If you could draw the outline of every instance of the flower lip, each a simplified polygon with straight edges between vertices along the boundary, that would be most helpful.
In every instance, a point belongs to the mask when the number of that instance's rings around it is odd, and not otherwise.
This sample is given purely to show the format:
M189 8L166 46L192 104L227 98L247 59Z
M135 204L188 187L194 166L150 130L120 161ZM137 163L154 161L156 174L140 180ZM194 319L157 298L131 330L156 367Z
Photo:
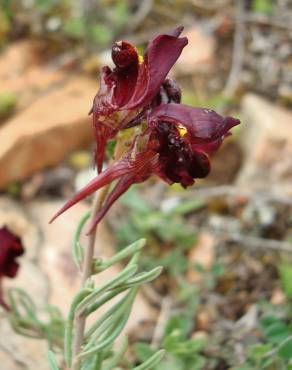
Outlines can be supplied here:
M171 103L169 104L162 104L154 109L149 116L150 127L159 124L157 123L163 121L172 125L181 123L187 131L191 138L197 142L211 142L222 137L225 137L229 130L240 123L240 120L230 117L222 117L213 110L200 108L195 108L180 104Z
M117 67L123 69L138 64L139 57L136 48L129 43L125 41L121 41L114 43L114 44L112 48L112 59L113 61Z

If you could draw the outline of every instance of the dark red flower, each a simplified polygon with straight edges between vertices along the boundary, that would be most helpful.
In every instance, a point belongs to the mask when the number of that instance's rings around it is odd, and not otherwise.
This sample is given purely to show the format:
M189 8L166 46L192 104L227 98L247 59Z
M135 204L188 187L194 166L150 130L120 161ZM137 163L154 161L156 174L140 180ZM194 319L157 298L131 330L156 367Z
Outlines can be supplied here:
M143 182L154 173L169 184L179 183L184 187L193 185L194 179L206 177L210 170L209 154L215 152L220 146L224 138L229 135L229 130L234 126L239 124L240 120L230 117L223 117L211 110L207 109L194 108L179 104L171 103L161 105L150 111L147 118L148 126L144 132L136 137L130 150L121 160L115 162L80 191L55 215L53 219L84 198L106 185L118 179L116 186L108 196L90 229L92 231L118 197L122 195L132 184Z
M146 107L149 106L158 93L169 71L180 55L183 49L187 44L187 37L179 38L184 27L180 27L167 34L160 35L150 41L143 57L139 56L136 48L132 45L125 41L121 41L114 44L112 48L112 57L115 67L112 71L109 67L103 67L100 82L100 88L94 99L92 110L93 116L93 123L97 142L96 159L98 170L101 173L106 143L108 140L114 137L120 128L124 127L138 115L142 119L141 112L146 113Z
M20 256L24 253L24 249L20 238L10 231L6 226L0 228L0 286L1 284L1 279L4 277L14 278L17 273L19 265L15 259ZM7 305L5 303L1 294L1 285L0 288L0 305L7 309Z

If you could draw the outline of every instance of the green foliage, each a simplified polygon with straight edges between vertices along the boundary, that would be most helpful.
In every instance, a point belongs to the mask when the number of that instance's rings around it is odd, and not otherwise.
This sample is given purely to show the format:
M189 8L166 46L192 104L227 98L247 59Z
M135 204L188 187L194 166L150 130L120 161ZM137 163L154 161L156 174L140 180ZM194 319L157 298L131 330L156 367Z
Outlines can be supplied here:
M69 19L64 23L63 28L64 33L69 36L77 39L81 39L85 37L86 27L86 22L84 18L73 18Z
M21 192L21 188L20 184L15 182L11 182L6 188L7 193L14 197L18 197L19 196Z
M273 14L274 8L273 0L253 0L252 5L252 10L255 12L264 14L269 16Z
M291 324L287 324L284 320L272 315L270 316L264 316L260 321L259 328L262 334L264 343L258 343L253 345L248 348L248 361L245 367L240 367L233 370L247 370L251 369L256 370L268 369L266 370L279 369L288 370L292 362L292 328Z
M91 51L93 49L106 47L116 39L127 23L130 15L128 2L115 0L111 1L92 1L78 2L71 0L36 0L29 2L24 6L22 0L0 0L0 45L5 41L11 29L14 22L18 22L20 29L23 25L27 33L50 39L53 34L53 40L62 43L62 47L70 47L77 42L84 47L89 47ZM51 19L57 21L56 29L49 29L48 25ZM21 24L23 18L24 25Z
M199 370L203 369L206 363L206 360L200 353L204 348L206 344L206 339L184 340L180 334L176 331L174 331L165 337L163 345L164 345L166 352L165 356L159 364L159 366L152 369L158 370L162 369L181 370L185 370L189 369L194 370ZM152 355L154 351L148 344L142 343L138 343L134 345L134 350L137 358L141 361L145 361L145 359Z
M51 10L57 4L57 0L36 0L35 3L35 7L39 10L44 11L42 12L47 12Z
M141 239L125 248L108 260L104 262L100 259L95 260L94 273L101 272L118 262L132 255L132 257L124 269L105 284L96 288L92 282L88 282L88 284L78 292L72 302L68 318L66 323L65 342L65 359L69 368L72 364L72 350L74 334L73 325L76 315L84 315L89 316L106 303L117 297L123 292L128 292L115 303L98 319L89 327L85 335L85 342L79 357L82 361L82 369L110 369L113 364L117 364L122 358L126 349L123 347L116 354L112 349L114 342L124 328L130 314L139 286L156 278L161 272L161 267L157 267L150 271L137 273L139 259L141 250L145 244L145 240ZM83 249L79 241L81 231L89 215L85 215L78 226L74 241L73 253L74 259L78 266L82 263L83 255ZM140 365L137 369L147 369L160 361L163 353L159 351L145 361L145 363ZM103 365L105 360L105 368Z
M265 306L265 310L270 312L262 317L259 323L259 329L262 335L262 343L258 343L250 347L248 351L248 363L246 368L244 367L237 368L234 370L248 370L277 369L290 370L292 366L292 335L291 312L290 306L285 306L282 308L270 306ZM292 287L291 283L292 275L292 264L284 262L279 267L279 272L282 286L287 298L292 298Z
M7 37L11 26L9 17L7 13L0 7L0 46L5 43Z
M196 236L191 226L186 223L184 217L185 215L202 207L203 203L197 200L186 201L172 208L168 211L159 210L144 201L143 199L133 187L123 197L121 201L124 206L130 211L127 219L122 222L117 232L117 237L120 245L127 243L134 238L146 237L150 245L154 247L158 244L170 245L166 253L161 253L161 249L156 253L151 254L148 249L148 255L144 255L141 261L142 265L146 268L152 268L159 264L163 266L166 272L175 277L179 273L184 273L189 267L189 262L186 256L186 252L195 244Z
M9 305L11 306L10 319L13 328L19 333L28 337L48 340L49 348L55 349L57 347L62 348L64 337L65 341L64 355L67 366L71 368L73 360L73 353L74 333L73 326L76 316L83 315L87 317L93 314L105 303L112 303L108 309L87 328L82 349L78 356L81 361L81 370L108 370L116 368L123 359L128 343L126 336L117 351L113 350L114 342L121 333L127 322L138 290L141 285L154 279L161 273L162 267L157 267L149 271L138 272L138 264L141 251L145 244L145 240L141 239L125 248L105 262L99 259L95 260L95 273L103 271L127 257L132 257L125 268L102 286L96 287L90 278L82 289L74 297L70 308L68 317L65 322L57 309L50 306L45 309L47 320L39 320L38 309L28 294L19 289L10 289L9 294ZM79 267L83 257L83 249L79 241L80 235L88 215L85 215L78 226L74 241L74 259ZM150 370L158 364L164 355L164 350L152 353L138 366L134 368L137 370ZM58 366L53 353L49 352L48 359L51 370L58 370ZM111 299L115 299L114 304Z
M191 91L184 91L184 93L182 96L182 103L193 106L200 107L202 108L207 107L211 108L215 110L222 110L230 106L234 103L233 99L220 94L215 95L205 100L200 99L200 97Z
M279 268L280 277L282 285L283 288L285 293L288 298L292 298L292 264L288 263L282 263Z
M110 19L117 29L121 29L127 22L130 14L129 12L128 5L126 1L117 1L112 7L109 16Z
M268 316L263 318L260 322L260 327L262 331L268 342L276 345L287 339L291 333L291 329L280 319L276 317L272 316Z
M95 23L90 29L90 34L93 41L94 42L100 45L106 45L110 43L114 36L111 30L112 29L109 29L107 25L100 23Z
M24 290L14 288L9 290L8 294L9 304L11 308L9 319L14 330L21 335L32 338L42 339L46 339L50 348L53 348L62 346L64 334L64 320L58 308L50 306L44 308L45 320L39 318L39 313L35 304L31 298Z
M50 370L59 370L59 369L54 353L51 351L49 351L48 354L48 360L50 368Z
M189 369L194 370L202 370L206 364L207 360L201 352L205 349L208 342L207 337L203 337L195 339L190 339L189 337L192 331L193 323L193 310L189 312L187 310L182 314L172 315L166 325L162 342L162 345L166 351L166 353L163 359L155 370L161 370L159 369L185 370ZM149 344L143 343L136 343L134 346L134 350L137 358L141 361L143 361L154 353Z
M0 94L0 119L3 119L9 116L12 112L15 107L17 102L17 98L15 94L11 92L3 92L1 93Z
M151 369L155 368L158 363L160 363L165 353L165 351L164 350L160 350L152 355L151 357L146 360L142 364L138 366L133 368L132 370L142 370ZM160 364L159 365L160 367Z

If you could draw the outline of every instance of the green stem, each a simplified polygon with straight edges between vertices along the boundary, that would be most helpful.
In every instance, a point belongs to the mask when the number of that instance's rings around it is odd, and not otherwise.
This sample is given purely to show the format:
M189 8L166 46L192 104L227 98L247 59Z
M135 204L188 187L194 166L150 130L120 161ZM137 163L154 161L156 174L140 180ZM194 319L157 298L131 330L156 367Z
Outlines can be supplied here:
M81 349L84 339L84 335L86 320L86 315L83 311L81 314L76 314L75 321L74 330L73 353L73 363L72 370L80 370L81 365L79 356L77 355L80 353ZM88 245L86 249L83 261L82 276L82 286L84 287L88 279L93 273L93 267L94 249L96 238L96 234L97 228L89 236L88 241ZM94 221L98 212L101 208L109 190L109 186L104 186L96 195L93 204L92 208L91 217L91 221ZM116 146L114 156L115 159L121 157L122 153L122 146L118 139Z

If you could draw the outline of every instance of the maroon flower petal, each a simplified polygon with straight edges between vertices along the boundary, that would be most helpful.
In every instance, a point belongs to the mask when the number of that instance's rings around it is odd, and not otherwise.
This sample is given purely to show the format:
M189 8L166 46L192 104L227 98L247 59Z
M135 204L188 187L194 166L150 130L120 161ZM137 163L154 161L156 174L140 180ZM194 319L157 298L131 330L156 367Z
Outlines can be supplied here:
M102 122L98 120L97 116L93 116L93 123L95 138L96 140L95 159L97 165L98 173L102 171L105 154L107 142L111 139L116 135L117 131L109 126L106 125Z
M180 26L166 33L166 35L172 36L173 37L177 37L175 38L179 37L182 32L183 32L184 28L183 26Z
M209 142L201 143L194 142L192 146L192 143L191 145L194 151L201 151L209 155L215 153L220 147L225 137L230 136L227 134L225 135L224 135L218 139Z
M130 100L122 109L134 109L149 104L158 92L161 85L172 67L179 57L184 47L187 45L188 41L186 37L180 38L178 37L184 28L180 27L168 34L160 35L150 42L145 52L144 61L140 66L136 86L133 94Z
M128 190L131 185L135 182L133 176L129 175L124 175L118 182L115 187L106 199L101 209L97 214L96 217L90 225L89 229L88 230L88 234L90 234L95 229L98 224L103 218L115 201L123 194Z
M20 238L10 231L7 227L0 228L0 278L4 276L12 278L15 277L18 269L18 264L15 259L20 256L24 253L24 249L22 244Z
M132 95L136 85L137 81L139 65L138 58L138 54L136 48L130 44L122 40L121 42L115 43L112 48L112 58L117 67L113 71L108 67L103 67L100 79L100 87L98 92L94 99L92 111L94 115L100 115L105 116L110 114L122 107L128 102Z
M239 124L240 120L230 117L222 117L214 111L209 109L194 108L186 105L172 103L170 104L164 104L159 106L152 111L149 118L150 125L155 125L159 120L173 124L182 124L187 129L188 133L192 138L192 140L197 140L198 143L203 142L212 142L222 137L233 127Z
M128 158L123 158L122 160L115 162L109 167L101 173L87 185L73 196L52 218L49 223L51 223L59 216L74 205L85 198L89 196L96 191L105 186L109 184L115 180L129 173L133 170L129 162Z
M102 70L100 78L100 87L98 92L93 101L93 106L91 111L95 116L102 115L107 115L112 113L118 107L113 105L113 95L116 82L112 78L112 70L108 67L104 66Z
M108 197L105 202L104 208L102 208L94 224L95 225L90 228L91 232L113 203L122 193L126 191L131 184L143 182L150 177L157 164L158 157L156 153L149 151L147 152L140 153L135 156L131 152L120 160L115 162L103 172L101 173L87 185L72 197L53 217L49 222L52 223L56 218L77 203L101 188L111 183L115 180L121 178L120 182L116 186L112 193Z

